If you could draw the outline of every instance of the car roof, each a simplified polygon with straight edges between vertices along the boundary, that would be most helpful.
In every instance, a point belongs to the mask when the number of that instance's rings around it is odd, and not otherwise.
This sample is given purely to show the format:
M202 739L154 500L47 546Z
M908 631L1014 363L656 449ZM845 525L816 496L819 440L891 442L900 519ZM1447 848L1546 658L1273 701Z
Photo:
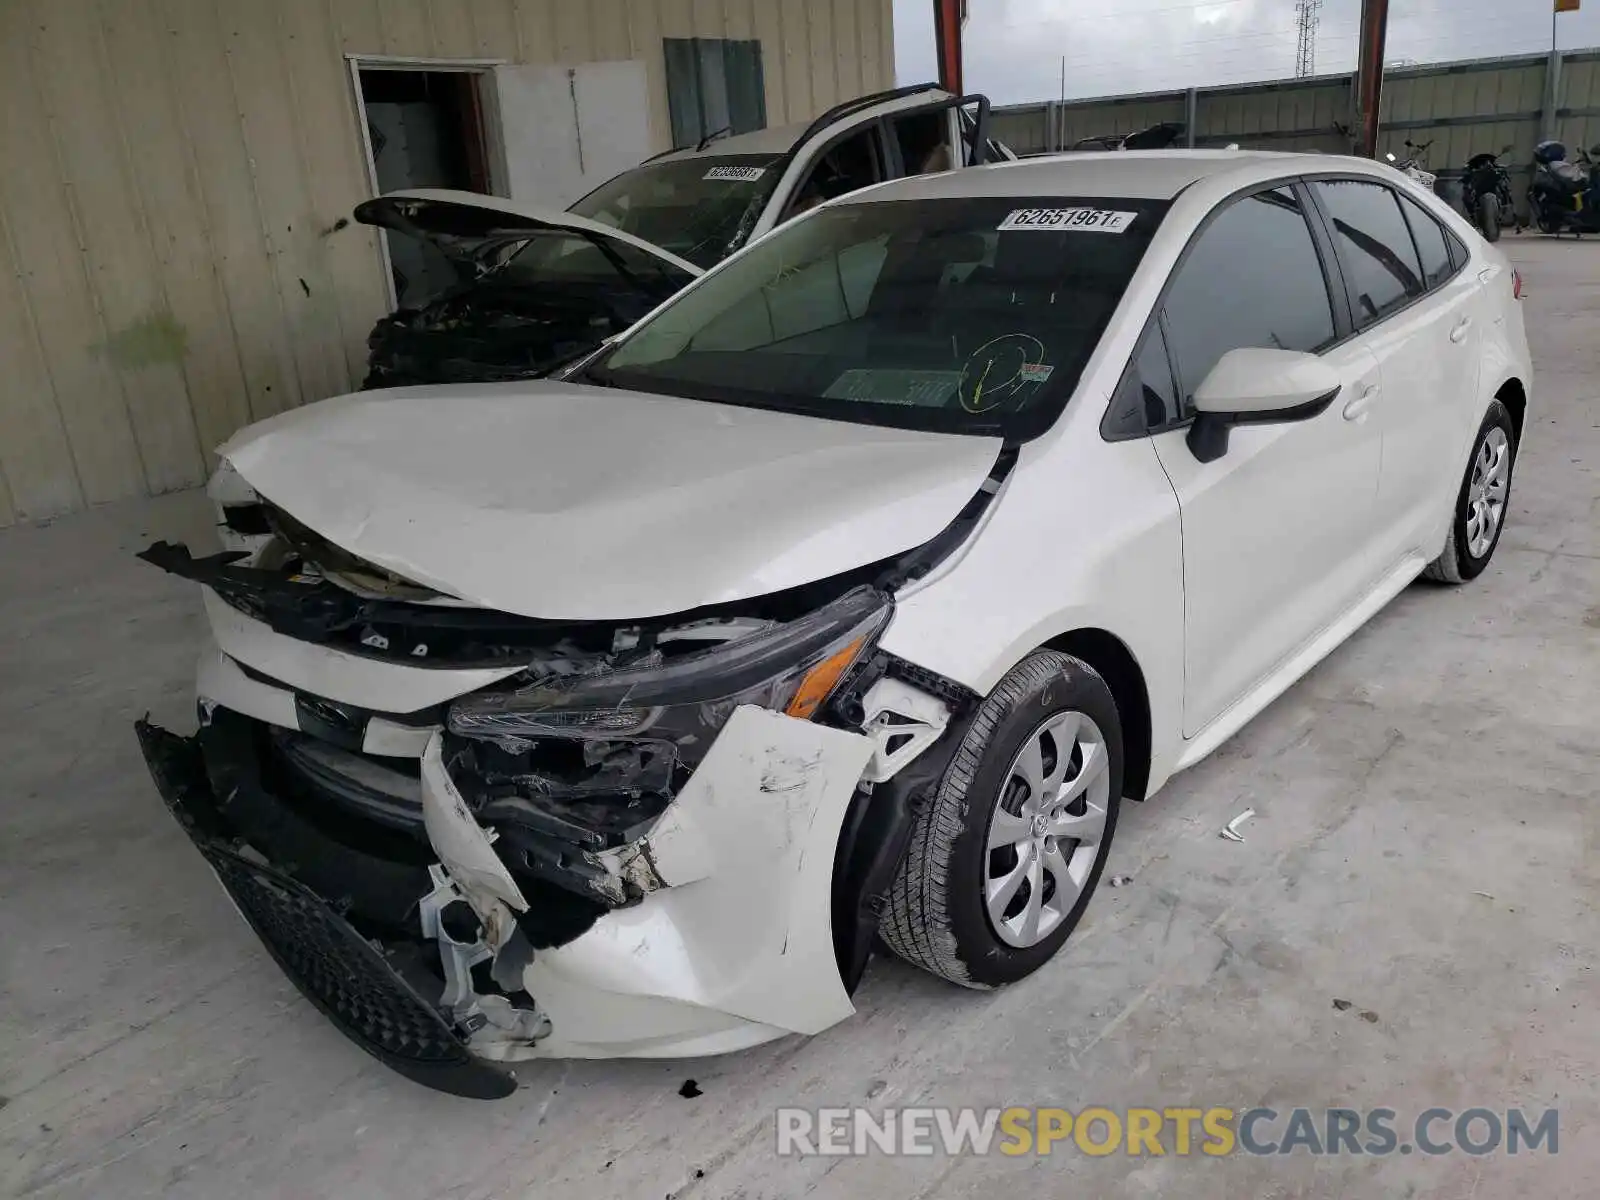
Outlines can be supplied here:
M842 198L834 203L976 197L1051 195L1171 199L1195 182L1214 177L1236 176L1242 186L1258 178L1340 170L1377 174L1373 161L1329 154L1225 150L1150 150L1064 153L892 181Z
M690 148L673 151L648 160L655 163L697 158L716 158L735 155L758 154L782 155L793 148L807 127L807 123L794 123L716 139L708 144L703 151Z
M646 161L650 164L697 158L717 158L734 155L755 154L782 155L793 149L818 122L799 122L716 139L702 149L688 148L662 154ZM860 123L873 116L884 115L953 98L950 93L929 85L919 85L914 89L903 89L901 94L881 93L879 98L868 96L836 107L848 110L835 116L827 125L845 122ZM836 114L835 108L824 116Z

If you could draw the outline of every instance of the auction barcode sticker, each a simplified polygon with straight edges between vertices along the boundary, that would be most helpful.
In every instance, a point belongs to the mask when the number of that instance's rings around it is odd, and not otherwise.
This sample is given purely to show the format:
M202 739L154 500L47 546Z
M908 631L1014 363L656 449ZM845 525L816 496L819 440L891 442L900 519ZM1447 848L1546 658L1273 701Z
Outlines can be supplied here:
M703 177L706 180L720 180L729 181L752 182L760 179L765 172L765 168L750 166L720 166L709 169Z
M1134 212L1080 208L1049 209L1032 208L1012 211L996 228L1000 230L1066 230L1092 232L1121 233L1127 230L1138 214Z

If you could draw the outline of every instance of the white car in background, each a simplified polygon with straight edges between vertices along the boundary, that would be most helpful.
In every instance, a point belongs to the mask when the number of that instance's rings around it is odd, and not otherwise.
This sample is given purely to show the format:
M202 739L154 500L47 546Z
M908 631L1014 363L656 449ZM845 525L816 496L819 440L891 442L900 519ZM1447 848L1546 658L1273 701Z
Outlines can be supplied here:
M199 560L164 542L143 557L202 585L210 627L198 678L200 731L188 739L141 722L140 735L160 791L295 983L357 1042L411 1077L461 1094L499 1095L514 1085L501 1064L539 1056L681 1056L725 1052L844 1020L875 939L918 966L966 987L1012 984L1050 961L1080 920L1105 866L1123 798L1144 799L1215 748L1420 574L1458 583L1484 571L1500 535L1532 381L1515 271L1465 221L1381 164L1319 155L1167 151L1069 155L888 183L818 208L723 263L560 380L362 393L277 415L223 447L230 525L260 532L250 550Z
M957 97L929 83L859 97L836 106L812 121L729 136L711 135L695 145L665 152L609 180L563 210L458 190L412 189L377 196L354 209L357 221L386 230L398 275L405 277L398 311L380 319L369 335L367 388L538 378L623 330L708 268L754 239L822 202L887 180L1016 158L1014 153L987 135L989 102L980 95Z

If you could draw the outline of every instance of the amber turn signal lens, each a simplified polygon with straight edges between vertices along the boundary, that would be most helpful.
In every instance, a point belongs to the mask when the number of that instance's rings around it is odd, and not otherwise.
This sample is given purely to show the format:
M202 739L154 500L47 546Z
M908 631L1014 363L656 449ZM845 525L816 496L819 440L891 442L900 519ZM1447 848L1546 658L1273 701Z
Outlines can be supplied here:
M862 649L866 639L862 637L856 639L840 650L818 663L808 671L785 709L786 715L804 720L812 719Z

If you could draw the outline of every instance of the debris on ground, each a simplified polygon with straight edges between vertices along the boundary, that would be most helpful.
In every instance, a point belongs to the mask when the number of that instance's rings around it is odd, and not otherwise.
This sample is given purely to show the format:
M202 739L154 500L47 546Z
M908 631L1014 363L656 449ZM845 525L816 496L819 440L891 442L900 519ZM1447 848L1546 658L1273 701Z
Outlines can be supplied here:
M695 1098L704 1094L695 1079L687 1079L678 1090L678 1094L684 1098Z
M1114 888L1123 887L1133 882L1133 876L1125 874L1118 874L1111 877L1108 881L1108 886Z
M1479 891L1475 890L1472 894L1481 897L1493 900L1495 897L1491 894L1484 891Z
M867 1099L874 1099L881 1095L888 1089L888 1082L880 1079L871 1082L867 1090L866 1095Z
M1340 998L1333 998L1332 1004L1335 1009L1342 1012L1348 1011L1354 1007L1353 1002L1349 1000ZM1358 1016L1369 1024L1376 1024L1380 1019L1379 1014L1370 1010L1360 1010Z
M1227 823L1219 835L1224 839L1236 842L1243 842L1245 837L1237 831L1239 825L1256 815L1254 808L1247 808Z

